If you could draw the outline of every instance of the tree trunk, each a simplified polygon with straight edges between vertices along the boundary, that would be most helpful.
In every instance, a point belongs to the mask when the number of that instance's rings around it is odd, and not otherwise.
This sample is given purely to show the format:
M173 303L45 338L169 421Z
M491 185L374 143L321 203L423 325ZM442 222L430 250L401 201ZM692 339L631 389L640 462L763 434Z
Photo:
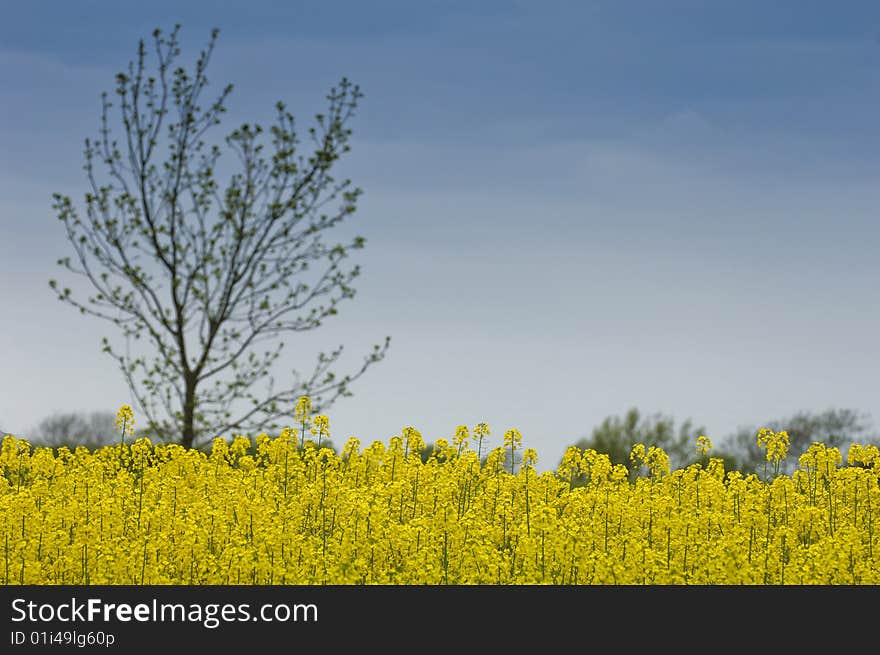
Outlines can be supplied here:
M195 397L196 383L195 377L187 376L185 382L185 395L183 411L183 431L181 444L187 449L192 448L195 436L194 429Z

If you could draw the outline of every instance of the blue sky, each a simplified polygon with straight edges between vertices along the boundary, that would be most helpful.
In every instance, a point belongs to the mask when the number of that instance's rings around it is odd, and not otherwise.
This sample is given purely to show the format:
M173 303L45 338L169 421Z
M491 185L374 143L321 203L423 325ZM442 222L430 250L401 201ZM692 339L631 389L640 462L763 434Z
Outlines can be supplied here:
M134 54L137 40L179 21L186 63L206 42L212 26L222 30L208 74L214 88L233 82L224 132L243 121L270 121L274 102L284 100L306 128L330 87L345 75L365 92L353 124L353 148L339 169L365 191L349 229L367 238L357 296L320 330L289 340L289 368L308 369L316 353L345 343L344 367L355 368L372 345L390 334L391 350L329 413L334 441L385 439L414 424L427 439L451 436L459 423L488 422L496 443L507 428L517 427L550 468L565 448L605 418L635 407L703 425L717 441L737 428L803 411L845 406L879 418L880 256L877 114L880 109L880 5L868 2L288 2L235 2L0 2L0 153L0 344L0 428L24 433L53 410L110 410L132 401L113 362L98 346L112 326L57 301L46 284L50 277L66 278L54 262L71 251L50 204L55 190L83 198L82 144L98 127L99 98Z

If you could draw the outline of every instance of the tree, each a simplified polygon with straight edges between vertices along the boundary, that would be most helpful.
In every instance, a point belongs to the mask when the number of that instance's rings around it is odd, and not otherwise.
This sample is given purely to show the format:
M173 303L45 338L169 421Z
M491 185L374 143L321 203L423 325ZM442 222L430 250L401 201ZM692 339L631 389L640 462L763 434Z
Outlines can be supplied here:
M58 412L46 417L31 431L32 435L31 441L38 444L49 446L57 446L66 445L70 447L81 445L88 447L95 447L105 445L118 440L120 436L115 424L115 415L111 412L96 411L89 414L78 412Z
M582 449L591 449L608 455L612 464L630 465L629 457L633 446L638 443L662 448L670 458L671 468L677 468L696 460L695 446L697 437L705 433L705 428L694 428L690 419L681 424L676 431L674 419L658 413L642 417L638 409L633 407L622 417L612 416L606 417L601 424L593 429L590 437L586 437L573 444Z
M798 467L798 459L814 441L819 441L830 447L843 448L855 441L868 443L867 432L870 428L869 417L853 409L843 409L831 408L819 413L803 410L789 417L769 421L759 426L778 431L787 431L790 443L788 453L780 468L780 472L791 473ZM744 472L757 473L762 470L766 457L765 451L758 447L756 438L759 428L743 427L728 438L729 445L735 451Z
M125 350L103 338L103 349L116 360L153 436L187 445L232 431L275 429L301 394L311 396L315 413L322 411L340 397L352 395L348 385L385 356L391 338L374 347L358 370L340 377L332 369L343 351L341 346L328 354L321 352L309 375L292 372L292 379L276 389L273 367L283 348L282 334L312 330L337 313L337 304L354 296L352 284L360 268L342 266L350 251L365 246L362 236L330 245L323 235L354 213L361 190L331 176L331 168L350 147L348 123L362 94L346 77L327 94L328 109L309 130L311 153L302 154L292 115L280 101L268 138L259 124L244 123L221 141L235 157L234 163L221 160L221 146L206 140L220 121L233 85L227 85L212 101L202 104L208 82L206 71L219 32L215 29L191 72L177 65L179 24L166 36L158 28L152 33L156 72L148 72L147 46L140 40L135 60L116 76L117 119L121 125L121 139L111 127L111 101L104 92L98 137L84 141L85 169L88 181L83 218L67 195L55 194L53 206L75 251L75 264L66 256L58 264L86 280L96 294L76 301L72 290L49 280L59 299L86 313L113 322L125 338ZM225 164L233 171L221 186L217 171ZM259 396L254 386L263 381L266 389Z

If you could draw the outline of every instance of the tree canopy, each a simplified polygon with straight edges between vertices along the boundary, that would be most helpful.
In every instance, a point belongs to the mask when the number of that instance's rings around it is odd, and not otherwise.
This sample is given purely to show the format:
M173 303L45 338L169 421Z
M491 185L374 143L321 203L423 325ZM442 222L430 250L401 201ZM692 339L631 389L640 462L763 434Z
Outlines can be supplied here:
M279 380L274 368L284 346L283 335L313 330L338 311L338 304L354 297L359 267L345 264L350 253L366 244L361 236L330 243L326 234L354 213L361 190L333 177L334 166L349 149L350 123L363 93L345 77L328 92L326 112L317 114L304 142L298 135L293 114L279 100L271 127L246 122L212 142L233 88L230 83L208 100L206 73L219 33L216 29L190 70L179 64L179 24L168 35L156 28L150 50L142 38L135 59L116 78L115 99L104 93L98 135L85 141L85 168L88 185L82 212L66 194L54 194L54 206L75 254L58 260L60 265L84 279L94 292L83 301L71 288L49 281L58 298L85 313L108 321L120 330L124 346L104 337L102 349L116 360L129 388L145 416L150 434L191 446L200 440L236 431L273 429L290 413L298 397L309 395L316 413L350 393L350 384L387 353L390 337L372 348L360 367L342 376L335 371L343 346L319 355L303 374L295 370Z

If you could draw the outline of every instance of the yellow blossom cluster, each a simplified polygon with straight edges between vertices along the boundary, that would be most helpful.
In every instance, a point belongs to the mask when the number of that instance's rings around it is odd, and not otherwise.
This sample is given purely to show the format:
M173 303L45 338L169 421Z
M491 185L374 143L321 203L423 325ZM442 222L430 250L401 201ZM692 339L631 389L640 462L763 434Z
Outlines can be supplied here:
M309 418L310 405L304 400L297 408L298 429L286 428L276 437L216 439L210 453L142 438L97 449L35 448L25 440L6 435L0 453L0 583L5 584L650 584L880 584L880 485L880 454L875 446L852 445L845 460L839 450L816 443L801 457L793 475L759 476L725 470L721 459L705 457L712 444L702 434L696 445L703 461L672 471L664 451L638 443L632 450L633 471L596 451L569 447L556 471L538 472L536 450L527 447L516 467L514 455L523 442L517 430L505 432L504 445L486 452L487 425L460 426L449 439L437 439L430 450L412 425L387 442L375 441L364 447L352 436L338 454L322 445L330 438L329 420L322 415ZM758 438L772 464L785 457L788 435L766 431ZM126 410L119 428L128 434L134 417Z

